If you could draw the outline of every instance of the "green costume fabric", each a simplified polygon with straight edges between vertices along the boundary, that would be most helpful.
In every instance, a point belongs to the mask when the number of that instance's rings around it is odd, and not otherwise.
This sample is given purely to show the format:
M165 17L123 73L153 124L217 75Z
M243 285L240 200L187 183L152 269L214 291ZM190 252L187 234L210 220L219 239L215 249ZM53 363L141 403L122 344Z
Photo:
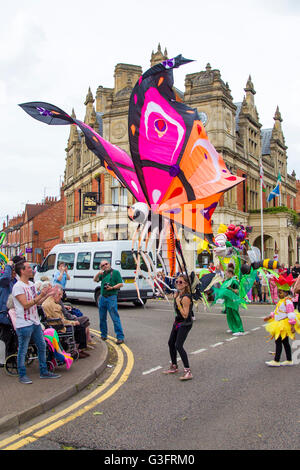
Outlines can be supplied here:
M238 310L229 307L225 307L225 311L227 319L228 326L232 333L243 332L244 332L242 321L239 314Z
M236 278L234 276L233 278L225 280L219 288L213 288L214 294L214 300L213 304L215 304L219 299L223 299L224 301L225 308L229 307L238 310L240 304L246 309L246 305L244 299L240 297L240 295L227 288L231 287L234 289L239 290L239 284Z
M224 281L220 288L214 288L215 299L213 303L215 303L219 299L224 299L224 308L223 313L226 314L228 326L232 333L244 332L242 321L239 314L239 305L242 305L245 309L246 307L245 301L237 294L227 287L240 291L239 290L239 284L236 278L234 277Z

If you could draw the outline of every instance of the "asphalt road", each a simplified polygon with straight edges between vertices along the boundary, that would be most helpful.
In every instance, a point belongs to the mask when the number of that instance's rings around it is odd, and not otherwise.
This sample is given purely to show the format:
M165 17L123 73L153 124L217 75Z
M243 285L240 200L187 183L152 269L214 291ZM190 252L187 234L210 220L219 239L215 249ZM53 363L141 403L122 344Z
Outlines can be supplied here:
M161 371L170 364L167 343L173 318L172 305L160 300L147 303L146 308L137 308L129 304L119 307L126 338L126 349L120 348L124 359L122 379L115 388L111 387L108 395L86 411L82 409L79 416L48 430L21 449L35 449L148 450L249 450L270 449L295 450L299 448L299 365L291 367L269 368L264 363L273 357L268 352L274 350L274 341L267 342L267 335L263 327L263 317L272 310L270 305L254 305L241 312L246 335L234 338L227 332L226 317L222 314L220 306L215 306L209 311L204 311L202 306L196 313L196 320L185 344L189 357L194 379L184 383L180 382L178 376L164 376ZM95 383L79 395L42 418L48 419L53 413L73 404L92 390L100 390L120 362L115 348L111 348L111 365ZM79 308L90 317L93 329L99 329L97 308L90 304L80 304ZM112 324L109 320L109 334L114 336ZM300 356L294 348L294 356L299 363ZM39 421L27 424L24 428Z

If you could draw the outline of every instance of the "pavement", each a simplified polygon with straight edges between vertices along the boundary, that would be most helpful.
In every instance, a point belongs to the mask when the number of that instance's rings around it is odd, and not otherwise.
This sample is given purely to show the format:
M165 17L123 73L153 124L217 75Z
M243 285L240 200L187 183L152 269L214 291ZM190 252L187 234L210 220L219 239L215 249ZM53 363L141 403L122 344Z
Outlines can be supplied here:
M57 406L64 401L75 395L96 379L106 367L108 359L108 349L106 343L99 339L94 337L93 339L96 343L94 350L88 351L90 355L88 358L75 360L69 370L63 365L56 368L55 372L62 376L57 379L39 379L39 372L38 359L34 360L32 364L27 367L27 374L34 383L27 385L19 383L17 376L8 375L4 368L0 368L0 434L20 425Z

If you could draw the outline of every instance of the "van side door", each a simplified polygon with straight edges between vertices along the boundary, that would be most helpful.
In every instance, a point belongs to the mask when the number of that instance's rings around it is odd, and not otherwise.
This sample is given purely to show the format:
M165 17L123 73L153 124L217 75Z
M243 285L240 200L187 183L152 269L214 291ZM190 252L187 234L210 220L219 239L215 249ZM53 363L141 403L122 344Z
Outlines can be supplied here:
M92 269L91 270L92 255L91 251L81 251L77 253L74 271L74 297L76 293L78 299L85 300L94 300L94 284L93 279L94 275Z

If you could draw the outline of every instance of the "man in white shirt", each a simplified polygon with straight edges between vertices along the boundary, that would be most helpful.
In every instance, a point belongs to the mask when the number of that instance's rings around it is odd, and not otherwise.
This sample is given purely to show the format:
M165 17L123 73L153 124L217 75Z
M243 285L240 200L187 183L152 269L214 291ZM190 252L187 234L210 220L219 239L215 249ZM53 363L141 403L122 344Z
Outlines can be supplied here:
M16 331L18 338L18 354L17 361L19 377L19 381L24 384L30 384L33 382L27 377L25 364L25 360L30 340L32 338L37 347L40 370L40 378L57 378L61 376L48 371L46 360L46 345L37 309L37 304L40 304L50 295L51 287L45 287L39 295L36 294L34 283L29 280L33 275L32 269L27 261L22 261L15 265L16 272L19 276L19 280L14 286L12 292L16 316Z

